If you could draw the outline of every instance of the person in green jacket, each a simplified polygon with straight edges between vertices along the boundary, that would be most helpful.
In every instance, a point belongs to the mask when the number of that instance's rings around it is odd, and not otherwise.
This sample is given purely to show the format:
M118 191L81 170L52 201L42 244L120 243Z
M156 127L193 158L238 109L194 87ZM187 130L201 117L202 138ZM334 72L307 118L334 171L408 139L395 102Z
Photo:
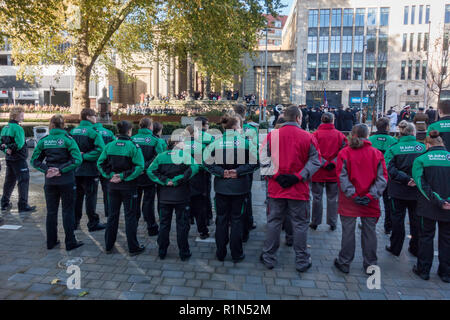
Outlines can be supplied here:
M159 228L155 218L155 209L154 204L156 189L156 185L149 178L146 173L149 166L157 155L165 151L165 144L162 139L159 139L153 135L153 121L149 118L142 118L139 124L140 128L137 134L132 137L133 142L139 145L144 157L145 164L143 172L137 179L138 190L137 188L138 195L137 218L139 222L141 214L141 209L145 221L147 225L148 236L154 236L159 234ZM142 204L142 210L141 207L141 202Z
M94 124L94 129L98 132L99 132L101 136L103 139L105 146L110 142L114 141L117 139L112 131L108 129L103 127L102 123L98 122ZM109 186L109 181L102 176L100 175L99 179L102 188L104 207L104 212L106 217L108 216L109 208L107 195Z
M59 203L62 202L62 208L63 226L65 233L65 242L66 250L70 251L83 245L83 242L77 240L74 234L75 218L74 214L75 192L75 183L74 170L81 165L82 161L81 154L77 145L73 138L68 135L64 128L64 120L63 116L58 114L52 117L49 124L50 134L40 140L39 141L33 153L30 163L37 170L45 174L45 181L44 190L47 212L46 224L47 244L48 250L52 249L60 243L57 237L57 229L58 211Z
M158 194L160 227L158 238L159 252L160 259L164 259L167 254L167 249L170 243L169 236L173 211L175 211L176 218L177 240L180 258L183 262L191 257L188 240L188 236L190 228L189 219L189 203L190 197L189 180L198 173L199 167L192 158L189 152L185 152L183 143L176 141L169 141L169 150L158 155L151 164L147 171L149 178L160 186L159 196Z
M9 211L12 207L10 200L11 195L17 182L19 197L18 206L19 212L34 212L37 208L34 206L29 206L28 202L29 180L29 171L27 163L28 151L26 144L24 131L20 124L24 118L24 110L20 107L15 107L10 112L10 120L6 126L1 131L1 143L0 148L6 154L5 158L6 162L6 171L3 189L3 195L1 199L1 211Z
M376 134L369 137L369 141L371 142L373 147L379 150L384 154L392 145L399 141L394 137L389 134L390 123L390 119L384 117L379 119L376 123L377 130ZM390 234L392 229L391 212L391 201L388 194L388 189L386 188L383 193L383 200L385 212L384 228L385 234Z
M117 125L119 135L117 141L110 142L105 148L99 158L97 164L100 173L110 182L108 198L110 211L108 217L105 234L106 254L112 254L117 235L121 205L123 204L125 216L125 226L129 252L131 256L137 255L143 252L145 248L139 245L137 238L137 216L136 212L138 203L137 200L137 180L144 168L144 158L138 145L131 140L132 125L126 121L120 121Z
M450 100L441 100L438 106L440 118L439 121L432 123L428 128L427 132L427 136L429 136L430 132L435 130L439 131L440 135L444 142L446 148L450 153Z

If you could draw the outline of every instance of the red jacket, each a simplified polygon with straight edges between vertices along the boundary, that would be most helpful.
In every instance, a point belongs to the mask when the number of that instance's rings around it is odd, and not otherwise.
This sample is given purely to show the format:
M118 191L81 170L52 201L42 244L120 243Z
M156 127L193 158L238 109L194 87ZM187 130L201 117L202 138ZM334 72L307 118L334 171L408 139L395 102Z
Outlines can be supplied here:
M345 147L348 143L346 136L338 130L336 130L334 124L330 123L325 124L321 124L318 129L318 130L313 133L313 135L317 140L320 152L322 159L322 167L313 175L312 180L314 182L337 182L336 168L330 171L324 168L331 162L336 166L337 162L337 156L340 150Z
M370 141L364 140L363 147L356 149L346 147L339 152L337 162L337 169L339 192L338 213L344 216L357 217L380 217L379 199L387 185L388 176L383 154L378 150L372 147ZM354 202L355 196L368 196L371 200L368 206L359 205Z
M301 129L297 123L287 122L280 128L269 133L261 149L261 157L264 158L266 151L270 157L270 162L273 170L271 172L268 185L268 193L270 198L279 198L309 201L309 181L314 173L320 168L320 156L316 139L309 133ZM281 174L295 174L301 181L284 190L275 179Z

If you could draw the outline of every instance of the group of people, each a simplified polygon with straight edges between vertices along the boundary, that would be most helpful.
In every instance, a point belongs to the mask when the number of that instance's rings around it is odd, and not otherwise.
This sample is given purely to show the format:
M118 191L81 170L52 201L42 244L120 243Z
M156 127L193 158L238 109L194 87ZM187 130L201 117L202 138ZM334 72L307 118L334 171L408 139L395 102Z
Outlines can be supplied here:
M23 108L26 113L38 113L36 112L43 113L70 113L70 107L66 107L57 105L52 105L43 104L45 105L29 104L3 104L1 105L0 106L0 112L8 113L14 108L19 107Z
M88 231L93 232L105 229L105 253L113 254L118 230L121 205L124 207L126 236L130 255L141 254L145 249L137 240L137 226L142 214L150 236L158 236L158 256L163 260L167 254L172 216L175 212L177 240L180 258L184 261L191 256L188 239L191 223L195 220L200 238L207 239L212 216L211 186L215 190L214 206L216 214L216 259L224 261L229 246L232 260L237 263L245 259L244 244L249 238L250 231L256 227L253 219L251 190L254 172L259 168L267 183L267 220L266 237L260 258L261 263L269 269L276 267L281 229L286 231L286 244L294 248L296 270L304 273L313 265L307 244L308 229L316 230L323 220L323 188L327 198L327 223L332 231L337 229L339 215L342 227L341 249L333 264L339 270L348 274L355 252L355 227L360 217L364 271L377 263L377 239L375 228L381 214L380 201L383 197L385 211L384 224L386 233L391 233L390 245L385 249L394 255L400 255L405 237L405 214L408 209L411 233L409 252L418 258L412 272L428 280L434 254L433 241L437 223L439 227L439 275L443 281L450 282L450 183L450 102L442 101L439 106L441 120L430 125L424 144L417 142L415 124L405 121L399 122L400 136L399 141L389 134L390 120L384 117L377 121L377 134L369 137L369 129L364 123L353 126L349 139L335 127L335 114L323 111L317 130L312 134L302 128L304 111L298 106L287 107L278 117L275 128L266 136L259 136L257 125L246 121L246 107L238 105L223 115L221 122L224 134L214 136L208 133L209 123L205 117L196 117L196 125L187 127L182 134L173 135L167 143L157 135L153 121L145 116L140 121L138 135L131 136L132 126L127 120L117 123L118 137L96 122L96 112L92 109L82 109L80 125L68 134L64 129L64 117L56 114L50 121L50 133L38 142L30 162L33 167L45 174L45 196L47 204L47 248L51 249L59 244L57 237L57 212L61 201L66 250L72 250L82 245L73 232L79 227L84 201L88 220ZM2 211L11 209L9 198L15 183L23 174L28 176L23 131L19 124L23 119L23 108L11 109L11 121L1 132L1 148L6 154L7 172L2 200ZM99 181L103 189L106 225L102 224L96 210L97 189ZM19 180L19 210L34 211L27 203L28 179L25 187L22 178L22 188ZM155 197L159 216L159 226L155 216Z

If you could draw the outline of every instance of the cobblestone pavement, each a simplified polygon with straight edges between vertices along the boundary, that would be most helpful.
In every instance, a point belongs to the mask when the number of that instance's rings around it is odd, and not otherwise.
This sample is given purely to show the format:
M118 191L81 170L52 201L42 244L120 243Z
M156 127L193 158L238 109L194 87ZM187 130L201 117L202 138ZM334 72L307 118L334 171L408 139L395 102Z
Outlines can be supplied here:
M162 261L157 258L156 237L149 238L141 219L138 238L146 247L145 253L135 257L128 257L122 215L117 244L118 252L109 256L104 253L104 231L88 233L85 214L81 223L82 231L76 231L77 238L85 242L84 246L69 253L65 251L64 246L48 251L45 244L45 203L43 193L43 175L31 169L30 204L38 206L38 212L31 214L19 214L16 207L17 195L16 190L12 196L13 210L3 216L5 224L23 226L18 230L0 230L0 299L134 299L292 299L403 299L450 299L450 284L443 283L437 275L437 256L435 258L430 281L423 281L410 272L415 260L407 251L405 242L404 252L397 259L383 250L389 239L383 232L382 222L378 224L378 255L381 272L381 289L369 290L366 284L367 276L363 273L361 251L358 240L355 260L348 275L344 275L334 268L333 261L339 251L341 230L339 224L336 231L331 232L326 225L320 225L317 231L309 231L308 239L313 265L307 273L300 274L295 271L293 248L285 246L283 234L279 254L279 264L272 270L268 270L258 262L265 235L264 184L258 181L254 182L253 193L254 214L257 225L244 249L247 258L242 262L234 265L229 254L224 262L215 260L215 245L213 237L206 241L199 241L195 225L191 229L189 238L192 254L190 261L182 262L178 256L174 225L172 226L171 243L166 260ZM79 261L81 272L81 290L69 290L65 285L67 276L65 264L68 260ZM99 191L98 212L104 222L103 205ZM61 217L59 217L59 239L64 240ZM1 184L3 183L5 167L2 158ZM60 283L52 284L53 279L60 279ZM83 292L88 292L83 298L78 295ZM213 235L215 227L210 227ZM357 229L357 240L360 233Z

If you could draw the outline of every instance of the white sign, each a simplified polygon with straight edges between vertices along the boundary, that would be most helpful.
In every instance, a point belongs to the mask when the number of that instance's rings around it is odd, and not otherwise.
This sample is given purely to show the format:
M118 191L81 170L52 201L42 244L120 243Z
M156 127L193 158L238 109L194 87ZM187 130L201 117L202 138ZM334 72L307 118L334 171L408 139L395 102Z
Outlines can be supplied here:
M15 91L15 98L19 100L39 100L39 91Z
M0 90L0 98L8 98L8 91L6 90Z

